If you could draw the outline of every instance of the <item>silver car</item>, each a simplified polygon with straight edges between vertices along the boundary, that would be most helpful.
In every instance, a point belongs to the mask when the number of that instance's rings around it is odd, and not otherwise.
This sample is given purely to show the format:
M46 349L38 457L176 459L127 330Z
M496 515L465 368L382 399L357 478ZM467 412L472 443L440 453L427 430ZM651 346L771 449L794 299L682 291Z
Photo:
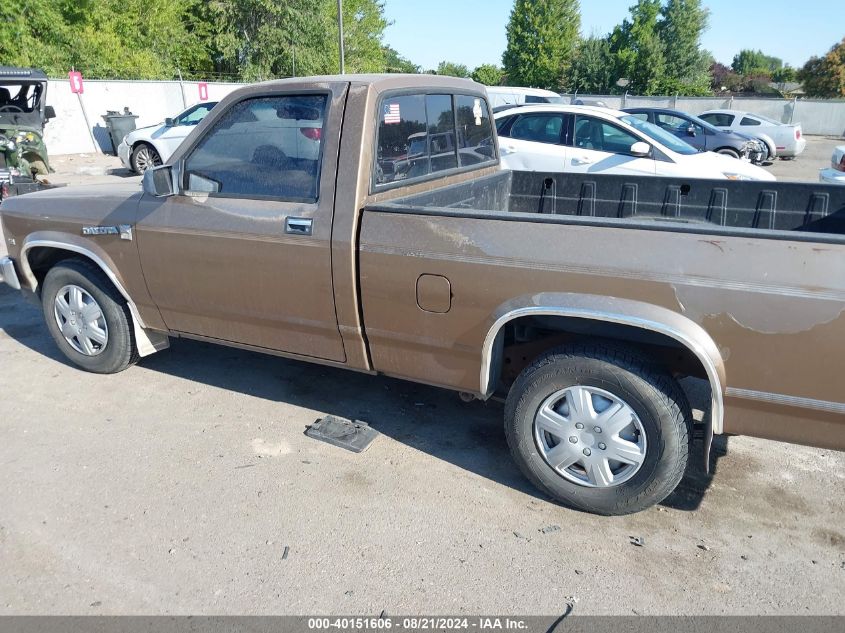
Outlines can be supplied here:
M785 124L761 115L744 111L724 109L704 111L699 117L718 128L742 133L759 139L765 142L769 151L769 158L781 157L785 158L796 157L802 153L806 146L806 140L803 136L801 124Z

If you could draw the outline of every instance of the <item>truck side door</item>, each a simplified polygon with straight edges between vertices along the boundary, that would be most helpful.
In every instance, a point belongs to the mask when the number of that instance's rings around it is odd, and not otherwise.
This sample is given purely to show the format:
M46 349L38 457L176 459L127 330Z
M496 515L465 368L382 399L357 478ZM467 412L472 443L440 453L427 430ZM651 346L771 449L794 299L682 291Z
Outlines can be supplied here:
M213 112L204 132L178 155L179 191L168 198L143 197L136 232L145 280L169 330L190 335L340 362L346 359L336 319L331 274L330 244L334 203L334 182L347 83L326 83L312 89L248 93Z

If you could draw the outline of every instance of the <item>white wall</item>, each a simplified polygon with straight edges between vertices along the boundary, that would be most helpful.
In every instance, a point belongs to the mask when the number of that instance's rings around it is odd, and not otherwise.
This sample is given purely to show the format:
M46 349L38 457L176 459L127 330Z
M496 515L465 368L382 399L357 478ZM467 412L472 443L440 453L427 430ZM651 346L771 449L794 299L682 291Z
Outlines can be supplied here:
M106 81L84 80L84 94L78 96L71 93L68 80L50 80L47 91L47 104L54 107L57 116L45 126L45 142L51 155L100 152L110 152L112 148L102 115L111 109L122 112L125 107L139 117L136 121L137 127L156 124L181 112L184 108L200 101L198 82L185 82L181 87L178 81ZM222 83L208 83L208 100L216 102L243 84ZM80 103L80 97L92 130L87 128ZM96 150L91 138L92 131L96 142Z

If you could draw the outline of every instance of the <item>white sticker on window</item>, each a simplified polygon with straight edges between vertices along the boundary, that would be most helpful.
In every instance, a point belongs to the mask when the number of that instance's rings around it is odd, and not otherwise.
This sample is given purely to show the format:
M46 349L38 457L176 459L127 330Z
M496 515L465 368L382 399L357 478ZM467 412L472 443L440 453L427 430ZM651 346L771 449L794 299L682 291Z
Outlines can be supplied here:
M401 121L400 107L398 103L393 103L387 104L387 102L384 106L384 124L399 124Z
M475 97L474 102L473 111L473 115L475 119L475 125L480 127L482 120L482 112L481 99Z

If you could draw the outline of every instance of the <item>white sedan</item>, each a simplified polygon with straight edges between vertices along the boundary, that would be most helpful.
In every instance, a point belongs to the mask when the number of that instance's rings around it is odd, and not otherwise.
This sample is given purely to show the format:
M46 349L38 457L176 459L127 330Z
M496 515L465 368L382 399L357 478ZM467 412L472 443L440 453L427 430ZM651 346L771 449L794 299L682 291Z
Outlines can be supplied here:
M203 102L190 107L175 117L166 119L164 123L137 129L125 136L123 140L117 148L117 152L124 166L137 173L142 173L150 167L160 165L167 161L196 125L200 123L217 102Z
M507 169L526 171L623 174L713 179L756 180L776 180L771 173L744 160L710 152L701 152L665 130L622 111L587 106L537 105L503 110L495 115L502 166Z
M769 158L780 157L787 158L796 157L802 153L806 146L806 140L803 136L801 124L785 124L761 115L750 112L722 109L703 112L699 117L718 128L742 133L759 139L765 142L769 150Z
M835 146L831 159L831 167L820 170L820 181L825 183L832 184L845 185L845 145Z

